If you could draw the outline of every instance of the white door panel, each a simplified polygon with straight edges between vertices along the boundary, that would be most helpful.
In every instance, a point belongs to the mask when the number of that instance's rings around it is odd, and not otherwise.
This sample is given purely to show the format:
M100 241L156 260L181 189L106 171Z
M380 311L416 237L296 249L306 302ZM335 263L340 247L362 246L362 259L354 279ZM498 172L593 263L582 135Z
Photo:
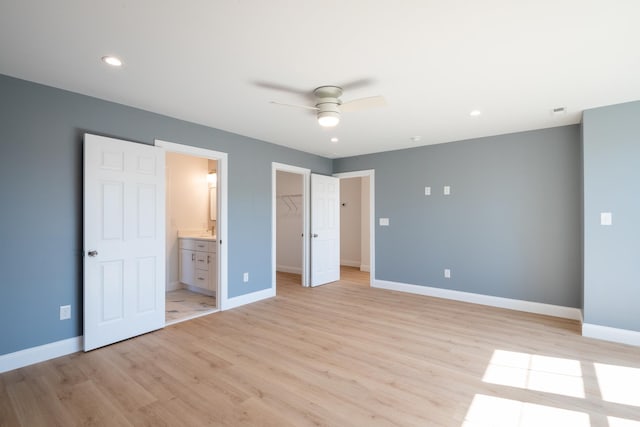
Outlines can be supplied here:
M340 214L339 210L340 202L340 191L339 179L334 177L311 174L311 282L311 286L316 286L340 280Z
M156 147L93 135L85 134L84 157L84 347L86 351L163 327L165 322L164 296L165 278L164 207L165 201L164 162L164 151ZM95 251L92 257L89 251Z

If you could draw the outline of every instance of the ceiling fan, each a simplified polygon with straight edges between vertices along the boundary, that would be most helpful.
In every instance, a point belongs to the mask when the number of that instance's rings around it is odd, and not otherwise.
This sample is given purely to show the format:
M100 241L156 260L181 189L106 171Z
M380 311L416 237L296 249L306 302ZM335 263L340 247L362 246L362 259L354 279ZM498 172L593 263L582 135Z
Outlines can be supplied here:
M317 111L317 119L320 126L325 127L334 127L340 122L341 112L350 112L385 106L386 102L383 96L375 96L360 98L344 102L340 98L344 92L341 87L330 85L321 86L313 90L313 96L315 99L315 105L296 105L271 101L272 104L291 107L313 110Z

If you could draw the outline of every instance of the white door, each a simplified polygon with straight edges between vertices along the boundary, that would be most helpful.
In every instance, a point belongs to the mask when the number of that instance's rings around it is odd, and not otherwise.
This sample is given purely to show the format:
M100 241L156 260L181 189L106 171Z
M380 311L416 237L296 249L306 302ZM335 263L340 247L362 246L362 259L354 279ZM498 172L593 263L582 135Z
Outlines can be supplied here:
M340 191L339 179L334 177L312 174L311 179L311 286L316 286L340 280L340 213L339 209L340 203L339 195Z
M164 221L165 193L165 157L162 148L93 135L85 134L84 141L84 350L86 351L161 328L165 325L165 227Z

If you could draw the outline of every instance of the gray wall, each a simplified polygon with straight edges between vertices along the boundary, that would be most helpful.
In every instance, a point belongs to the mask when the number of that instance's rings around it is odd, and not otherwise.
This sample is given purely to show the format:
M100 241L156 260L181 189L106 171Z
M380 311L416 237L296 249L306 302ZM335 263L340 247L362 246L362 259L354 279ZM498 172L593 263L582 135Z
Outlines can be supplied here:
M276 161L308 168L315 172L329 174L333 170L331 160L199 125L88 97L4 76L0 76L0 265L1 278L0 287L0 355L76 336L82 335L82 136L86 132L150 144L155 138L229 153L228 195L229 297L271 287L271 162ZM59 321L59 305L72 304L72 320ZM242 283L242 274L245 270L250 273L250 283Z
M347 158L334 161L334 172L375 169L376 279L442 288L572 307L581 307L582 268L581 261L581 152L579 126L575 125ZM380 227L378 221L380 217L390 217L390 227ZM451 196L443 196L444 185L451 185ZM444 268L451 268L451 279L444 279ZM432 196L424 196L424 186L431 186Z
M583 118L584 181L584 318L587 323L631 330L640 331L640 101L584 111ZM612 226L600 226L600 212L612 212Z

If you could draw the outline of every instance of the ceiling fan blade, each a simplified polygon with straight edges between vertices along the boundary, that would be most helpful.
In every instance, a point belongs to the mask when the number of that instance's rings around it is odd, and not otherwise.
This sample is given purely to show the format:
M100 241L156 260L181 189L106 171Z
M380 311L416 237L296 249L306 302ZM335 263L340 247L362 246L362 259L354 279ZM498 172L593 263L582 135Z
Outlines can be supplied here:
M351 91L355 89L358 89L375 84L375 80L370 78L363 78L344 83L337 85L345 91Z
M294 87L272 82L264 81L253 81L252 83L256 86L261 88L294 94L303 97L309 101L309 102L313 102L315 99L312 92L306 89L301 89Z
M288 107L311 110L316 111L318 110L318 108L314 106L310 106L291 104L278 102L274 101L270 101L271 104Z
M387 105L384 97L380 96L371 96L373 97L368 97L351 100L343 103L340 107L341 111L346 112L358 111L361 110L386 106Z
M305 90L277 83L264 81L253 81L252 83L256 86L261 87L267 89L285 92L291 93L299 95L308 95L308 90Z

